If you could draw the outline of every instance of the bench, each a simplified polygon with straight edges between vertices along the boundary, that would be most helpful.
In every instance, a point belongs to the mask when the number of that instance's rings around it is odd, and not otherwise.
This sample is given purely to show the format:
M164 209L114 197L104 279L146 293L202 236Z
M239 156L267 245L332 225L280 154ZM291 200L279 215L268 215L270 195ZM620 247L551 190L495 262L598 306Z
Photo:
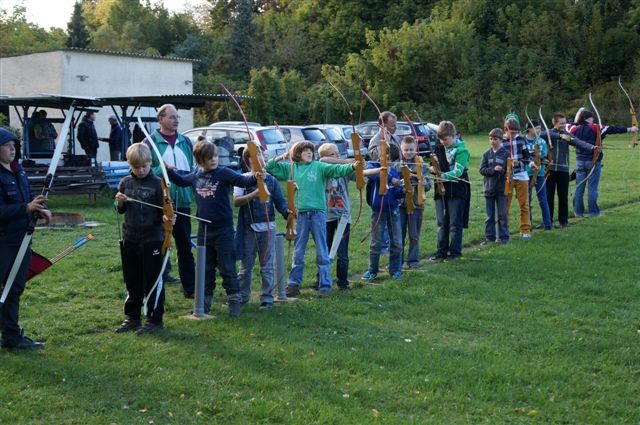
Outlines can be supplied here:
M125 162L121 161L107 162L102 163L102 168L105 174L106 183L109 188L114 191L117 190L120 180L124 177L130 174L130 166Z
M61 166L56 169L52 185L50 191L51 195L89 195L90 200L95 203L97 196L107 184L104 170L98 166ZM48 168L47 166L35 166L33 167L25 167L24 169L28 177L30 186L34 195L40 194L43 189Z

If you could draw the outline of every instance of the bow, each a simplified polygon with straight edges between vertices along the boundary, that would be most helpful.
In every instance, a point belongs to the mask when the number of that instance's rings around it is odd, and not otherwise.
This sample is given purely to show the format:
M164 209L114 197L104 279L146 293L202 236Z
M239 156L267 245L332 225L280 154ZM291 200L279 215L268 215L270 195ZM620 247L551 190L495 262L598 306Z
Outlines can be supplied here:
M510 154L509 158L507 162L505 177L506 177L505 183L504 194L506 196L511 196L513 180L513 164L514 160L513 155L513 145L512 136L507 124L507 121L505 121L505 130L508 135L509 139Z
M444 184L442 180L442 173L436 153L430 153L431 165L433 169L435 177L436 183L436 191L438 195L442 197L445 195L446 191Z
M414 198L414 192L413 187L411 184L411 173L409 167L406 165L402 165L401 169L401 173L403 180L405 192L405 203L406 209L408 214L413 214L415 209Z
M416 173L416 177L418 181L417 186L417 194L416 205L421 206L424 204L424 183L423 168L422 170L423 164L423 159L419 154L415 156Z
M18 273L32 239L38 215L34 213L31 217L24 236L15 259L13 263L3 289L2 295L0 297L0 309L2 309L12 286ZM75 103L70 106L61 129L51 161L46 175L43 189L41 193L46 199L53 184L54 175L59 163L75 109Z
M266 185L264 175L264 166L261 153L258 149L262 149L255 140L253 140L244 111L235 97L226 87L223 83L219 84L232 100L238 109L243 119L247 133L248 140L247 143L247 149L249 150L251 161L250 160L251 169L256 177L258 192L258 200L264 205L266 221L270 223L268 203L270 197L270 193ZM267 236L266 240L265 251L259 261L262 268L266 263L266 258L271 239L271 233L269 225L267 225ZM255 232L253 237L256 237L256 247L259 252L259 246ZM251 214L251 209L249 206L249 211Z
M162 175L161 185L163 194L163 214L167 219L163 221L164 239L162 244L161 251L164 256L161 269L153 285L143 300L143 311L146 316L147 313L147 307L149 299L156 289L161 290L162 286L162 278L170 257L171 247L171 241L173 230L173 221L175 214L171 197L171 183L161 154L152 136L147 131L144 125L140 113L141 109L139 105L137 113L137 119L139 127L143 132L148 143L158 160Z
M547 166L545 170L545 183L547 179L550 172L551 166L553 159L552 153L553 145L551 140L550 131L544 119L542 112L542 105L539 108L539 115L541 122L545 128L547 136L547 149L548 147L547 156Z
M361 89L362 96L365 96L374 107L378 113L379 120L380 124L381 138L379 146L379 158L381 166L380 177L380 184L379 193L384 196L388 190L388 156L389 146L386 137L387 130L385 128L381 112L377 105L364 89Z
M534 162L537 168L532 174L531 183L531 187L535 189L538 175L538 170L541 164L540 153L540 147L536 141L535 149ZM544 173L545 179L540 189L535 193L539 192L546 183L548 175L551 162L551 150L548 146L547 153L547 166ZM530 117L528 114L528 104L525 107L525 115L528 121L536 136L536 139L540 136Z
M621 78L619 75L618 82L621 89L627 98L629 103L629 110L631 117L631 127L638 127L638 121L636 111L630 96L623 86L621 82ZM629 148L635 148L638 144L638 133L636 132L631 134L631 139L629 144Z
M361 136L356 132L354 116L349 104L342 92L333 84L327 80L330 86L337 92L347 108L352 127L351 140L354 153L354 158L356 162L355 170L356 182L356 187L359 191L359 209L357 217L351 229L353 230L358 223L361 217L363 202L363 194L362 190L365 186L364 171L364 160L360 151L361 141Z
M601 118L599 113L593 100L591 92L590 91L589 96L589 101L593 108L595 113L598 120L598 124L596 130L596 139L595 143L596 149L593 150L592 165L592 171L600 155L602 146L601 128L602 124Z
M287 199L288 205L287 207L288 211L286 228L285 233L285 238L289 243L289 251L291 247L291 242L295 240L297 236L297 232L296 228L298 211L296 207L296 195L298 188L297 184L294 179L294 167L293 154L291 142L291 138L287 143L287 153L289 160L289 177L287 181ZM275 126L279 130L278 124L274 121Z

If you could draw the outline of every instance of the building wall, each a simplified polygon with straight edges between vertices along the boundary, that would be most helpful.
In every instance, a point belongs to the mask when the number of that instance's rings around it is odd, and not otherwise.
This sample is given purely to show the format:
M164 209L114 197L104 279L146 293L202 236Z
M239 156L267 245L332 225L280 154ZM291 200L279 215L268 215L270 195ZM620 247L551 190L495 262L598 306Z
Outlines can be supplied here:
M55 51L5 58L0 58L0 94L15 96L37 96L44 93L93 97L134 96L172 94L191 94L193 86L192 62L185 61L80 51ZM114 112L110 107L106 107L96 113L95 125L99 137L108 137L110 128L107 118ZM193 127L193 112L189 110L180 110L180 130L186 130ZM98 161L109 161L108 143L100 142ZM155 117L155 109L144 107L140 114L144 117ZM20 122L12 109L10 116L10 122L13 127L20 127ZM48 118L63 118L61 111L48 110ZM82 150L76 140L76 152L82 154ZM117 114L121 116L121 111L116 107Z

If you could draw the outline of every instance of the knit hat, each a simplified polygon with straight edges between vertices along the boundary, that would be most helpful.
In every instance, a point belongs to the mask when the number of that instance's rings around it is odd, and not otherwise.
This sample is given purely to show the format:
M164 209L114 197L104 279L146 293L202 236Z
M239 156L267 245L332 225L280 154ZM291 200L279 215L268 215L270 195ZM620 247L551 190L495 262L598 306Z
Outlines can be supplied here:
M518 124L518 127L520 127L520 117L513 111L509 112L504 118L504 122L506 122L510 120L511 119L515 120Z
M529 120L526 125L526 130L528 130L532 128L541 125L540 121L535 119L533 121L532 119L530 123ZM532 124L533 122L533 127L532 126L531 122Z
M489 133L489 137L495 137L499 139L502 139L504 134L502 130L499 128L493 128Z
M19 138L12 132L6 129L2 128L0 128L0 146L11 141L19 141Z

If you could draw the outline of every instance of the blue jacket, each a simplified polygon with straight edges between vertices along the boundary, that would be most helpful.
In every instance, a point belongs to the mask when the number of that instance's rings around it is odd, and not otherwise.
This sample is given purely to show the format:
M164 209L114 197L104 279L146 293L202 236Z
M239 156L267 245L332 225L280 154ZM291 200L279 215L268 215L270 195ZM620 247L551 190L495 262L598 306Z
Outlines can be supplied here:
M33 200L33 196L29 184L27 175L20 164L12 162L13 173L0 165L0 243L4 245L12 245L19 246L28 228L31 217L27 212L27 204Z
M380 174L375 174L367 177L367 187L366 185L367 202L371 207L373 211L379 211L382 204L382 211L387 211L398 210L400 203L404 198L402 187L394 187L391 183L393 179L400 179L398 172L392 167L388 167L388 192L384 195L379 194L380 180ZM381 163L375 161L369 161L366 165L366 169L379 168Z
M583 124L581 125L573 125L569 127L569 132L574 135L579 139L592 145L595 145L597 137L597 132L598 124ZM619 126L601 126L601 142L609 134L618 134L627 132L627 128ZM593 157L593 150L577 146L576 149L576 160L583 161L591 161ZM603 154L601 150L597 161L601 161L603 157Z

